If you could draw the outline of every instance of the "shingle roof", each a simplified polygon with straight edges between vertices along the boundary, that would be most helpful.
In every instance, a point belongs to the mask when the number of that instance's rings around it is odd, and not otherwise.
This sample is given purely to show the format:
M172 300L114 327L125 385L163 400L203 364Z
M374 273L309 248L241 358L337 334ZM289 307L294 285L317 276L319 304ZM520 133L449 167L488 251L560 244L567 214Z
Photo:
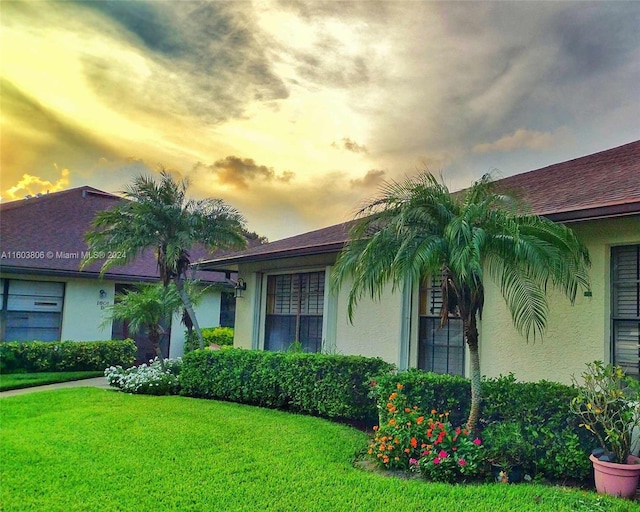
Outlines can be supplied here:
M581 220L636 213L640 213L640 140L631 143L597 153L506 178L495 182L500 189L516 191L529 203L535 213L558 221Z
M530 205L536 214L545 216L555 221L572 221L633 214L640 214L640 140L625 145L496 181L496 185L499 189L517 193ZM211 268L225 268L234 269L238 263L275 259L339 251L347 240L351 221L280 240L209 261L204 266Z
M3 272L66 275L91 278L98 276L101 262L96 261L80 272L79 266L82 253L88 251L84 237L96 213L115 206L122 198L88 186L76 188L22 200L0 204L0 268ZM126 266L111 267L104 278L134 280L157 280L159 275L153 250L148 250ZM208 281L224 281L224 273L200 272L196 277ZM193 260L211 258L212 254L200 247L189 253Z

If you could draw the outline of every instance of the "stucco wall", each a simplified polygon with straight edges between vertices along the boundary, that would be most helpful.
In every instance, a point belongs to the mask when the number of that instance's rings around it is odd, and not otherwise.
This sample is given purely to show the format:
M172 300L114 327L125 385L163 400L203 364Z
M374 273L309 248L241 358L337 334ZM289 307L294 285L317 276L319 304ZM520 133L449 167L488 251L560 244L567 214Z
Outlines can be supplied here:
M113 282L107 281L71 279L66 281L61 338L63 340L86 341L95 341L111 339L111 322L109 321L102 327L105 316L104 308L113 303L115 286ZM106 295L101 296L100 290L104 290Z
M379 301L366 296L360 300L354 312L353 323L350 322L347 313L348 297L351 286L350 282L344 282L337 299L336 353L352 355L361 355L369 357L379 357L388 362L400 365L400 342L402 327L402 298L400 292L393 293L390 285L383 293Z
M580 290L574 307L562 294L554 293L549 296L550 310L548 328L542 340L526 342L515 330L498 288L492 283L487 282L485 304L481 332L480 356L482 373L490 377L513 372L518 379L532 381L544 379L568 383L572 374L579 375L584 369L585 363L596 360L610 361L610 250L613 245L640 243L640 218L633 218L592 221L571 226L588 247L592 262L591 275L592 297L585 297Z
M198 323L201 328L210 327L216 327L220 325L220 302L221 292L216 290L209 290L204 294L200 303L194 309ZM182 356L184 352L185 332L185 328L181 321L182 313L174 315L172 321L169 357L173 358Z

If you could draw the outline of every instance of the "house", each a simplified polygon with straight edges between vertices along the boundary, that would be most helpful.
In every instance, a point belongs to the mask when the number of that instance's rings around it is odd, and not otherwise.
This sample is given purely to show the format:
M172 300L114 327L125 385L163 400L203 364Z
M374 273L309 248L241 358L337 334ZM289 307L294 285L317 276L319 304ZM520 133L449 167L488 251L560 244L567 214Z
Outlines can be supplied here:
M62 191L0 204L0 341L17 341L36 340L49 341L64 340L87 341L133 337L138 343L138 360L145 361L153 357L153 351L144 335L131 333L122 322L108 322L104 325L105 307L113 303L115 294L139 283L160 281L154 251L149 250L127 265L111 267L104 275L100 276L101 261L96 261L81 271L79 266L87 250L85 236L97 212L113 207L122 198L87 186ZM229 315L233 316L233 288L223 273L207 272L194 275L214 286L208 289L195 313L202 328L229 324ZM165 355L176 356L183 354L184 328L176 316L168 327L162 345ZM191 256L194 260L213 256L201 248L192 252Z
M562 296L551 295L549 325L543 339L527 342L516 331L497 287L492 282L486 283L485 305L480 328L480 355L482 372L489 377L513 372L519 380L548 380L568 382L571 375L581 373L586 362L601 360L622 364L629 373L638 375L640 354L640 140L619 147L500 180L497 186L522 195L536 213L571 226L589 249L592 261L591 275L592 289L572 305ZM305 350L378 356L402 368L415 367L442 373L469 375L469 360L459 319L439 328L440 289L433 280L417 290L405 285L404 290L393 292L389 287L378 300L363 299L358 305L352 324L347 317L349 282L337 293L329 287L329 277L339 252L347 240L350 223L343 223L210 260L201 265L201 270L236 271L247 284L244 298L237 301L235 343L239 347L269 350L282 350L295 340L301 342Z

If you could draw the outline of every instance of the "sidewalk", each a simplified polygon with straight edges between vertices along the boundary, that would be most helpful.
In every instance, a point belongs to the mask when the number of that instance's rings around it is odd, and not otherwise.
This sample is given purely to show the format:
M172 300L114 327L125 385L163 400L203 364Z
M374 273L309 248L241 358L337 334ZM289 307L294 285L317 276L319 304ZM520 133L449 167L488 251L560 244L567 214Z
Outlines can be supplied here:
M51 384L46 385L0 392L0 398L31 393L35 392L78 387L95 387L103 389L116 389L109 386L105 377L96 377L94 378Z

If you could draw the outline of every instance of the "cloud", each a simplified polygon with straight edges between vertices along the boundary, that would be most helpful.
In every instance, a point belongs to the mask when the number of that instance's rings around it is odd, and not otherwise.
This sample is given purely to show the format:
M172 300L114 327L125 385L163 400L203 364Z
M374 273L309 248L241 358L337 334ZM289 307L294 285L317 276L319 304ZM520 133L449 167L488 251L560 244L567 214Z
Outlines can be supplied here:
M122 32L102 53L87 56L82 60L86 76L95 91L115 109L129 112L133 109L154 117L172 116L192 116L206 123L216 124L242 115L248 103L255 101L271 101L287 98L289 93L284 81L275 73L266 49L269 45L259 30L247 4L239 2L87 2L84 6L97 12Z
M220 183L226 185L231 185L238 188L245 189L249 189L249 182L259 180L263 182L270 182L274 181L284 183L288 183L295 178L295 173L289 171L285 171L278 175L273 168L258 164L251 158L243 158L235 156L227 156L226 158L215 161L212 165L207 166L202 164L196 165L196 171L201 168L204 168L215 174Z
M343 137L339 143L335 141L331 144L332 147L337 148L343 148L348 151L356 153L368 153L366 146L359 144L347 137Z
M69 180L70 172L67 168L60 171L60 178L53 182L45 180L39 177L28 174L24 174L17 184L7 189L3 194L3 199L10 200L14 200L21 199L28 195L34 196L40 194L45 194L51 192L55 192L63 190L69 187Z
M491 143L483 143L477 144L473 147L473 151L477 153L502 152L511 151L523 148L535 150L543 150L551 148L559 142L555 134L548 132L541 132L523 129L519 129L510 135L507 135Z
M380 184L385 178L386 172L382 170L375 170L373 169L368 171L364 177L350 180L351 188L371 188L376 186Z

